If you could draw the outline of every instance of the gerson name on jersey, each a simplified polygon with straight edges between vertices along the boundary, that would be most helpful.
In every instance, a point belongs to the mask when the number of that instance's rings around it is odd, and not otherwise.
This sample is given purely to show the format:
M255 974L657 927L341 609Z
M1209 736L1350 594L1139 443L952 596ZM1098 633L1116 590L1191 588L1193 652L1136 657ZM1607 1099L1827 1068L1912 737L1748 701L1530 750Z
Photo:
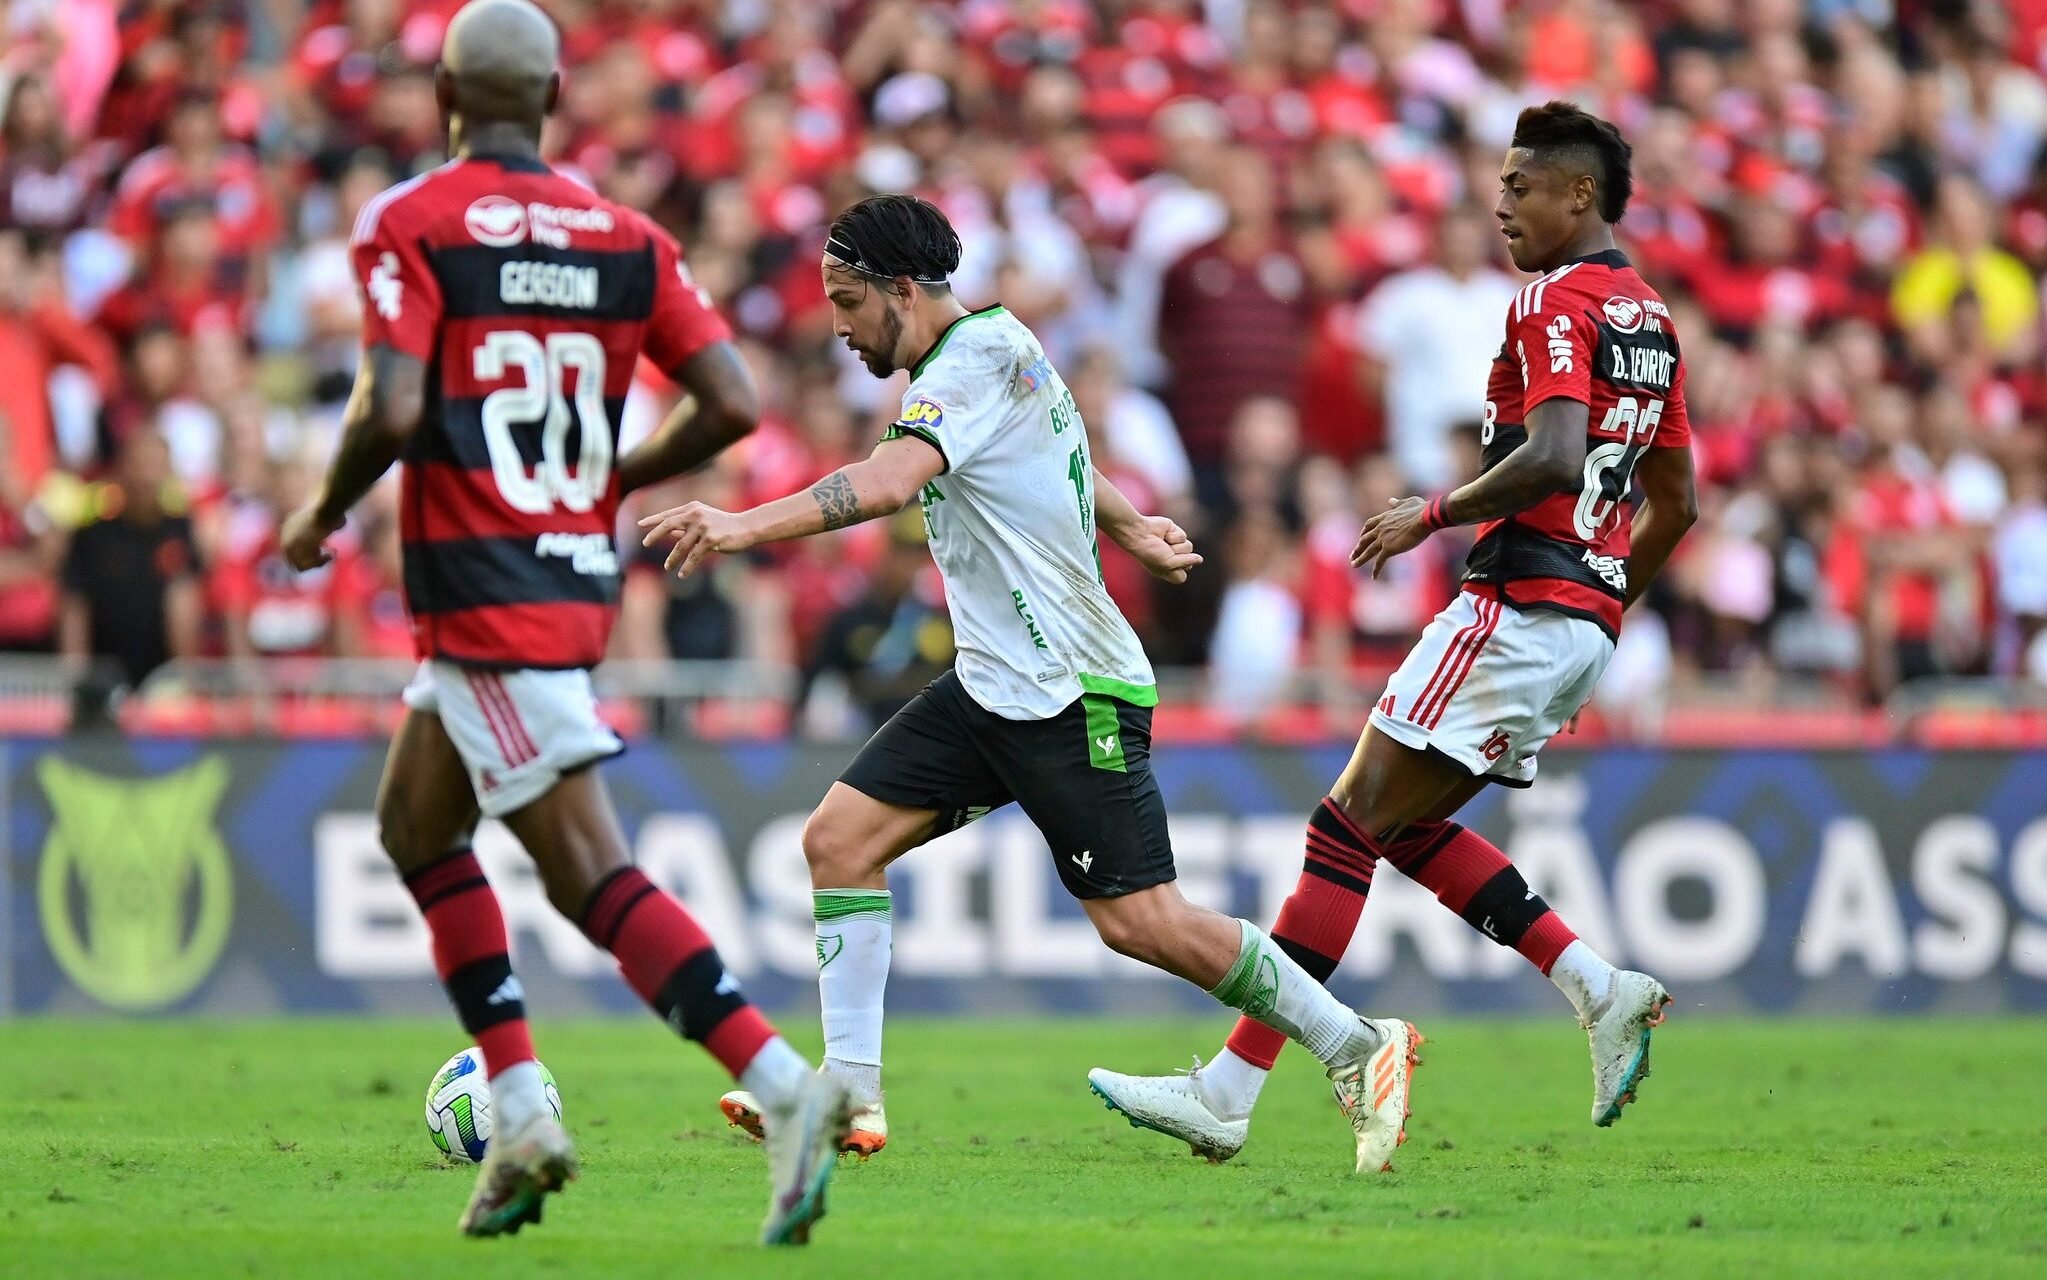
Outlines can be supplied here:
M420 657L510 669L563 669L593 666L605 652L621 589L614 537L619 498L618 427L641 353L671 371L731 333L687 271L678 244L643 214L609 203L531 158L473 154L384 192L365 207L351 240L367 300L364 340L425 362L430 372L426 410L403 455L400 512L406 594Z
M513 305L536 305L586 310L595 309L599 300L599 275L596 267L541 261L514 260L502 263L499 270L499 295L502 302Z

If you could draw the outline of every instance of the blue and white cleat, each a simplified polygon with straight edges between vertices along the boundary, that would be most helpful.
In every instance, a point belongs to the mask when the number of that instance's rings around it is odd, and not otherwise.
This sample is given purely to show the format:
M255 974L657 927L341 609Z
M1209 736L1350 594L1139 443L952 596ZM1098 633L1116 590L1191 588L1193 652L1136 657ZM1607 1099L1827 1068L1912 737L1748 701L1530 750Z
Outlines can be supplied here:
M1640 1084L1650 1073L1649 1055L1652 1029L1662 1023L1672 998L1660 982L1647 974L1631 971L1615 971L1606 997L1583 1024L1590 1042L1595 1089L1591 1115L1595 1126L1608 1127L1619 1117L1624 1106L1635 1100Z
M771 1200L761 1235L763 1245L807 1244L812 1225L826 1214L825 1192L836 1165L836 1157L848 1134L855 1104L847 1086L827 1074L811 1073L786 1107L765 1107L760 1113L771 1178Z
M1148 1129L1187 1143L1193 1155L1219 1165L1240 1152L1248 1135L1249 1116L1228 1120L1212 1110L1200 1091L1200 1060L1196 1057L1193 1069L1171 1076L1132 1076L1096 1068L1088 1072L1089 1087L1112 1110L1124 1116L1132 1126Z

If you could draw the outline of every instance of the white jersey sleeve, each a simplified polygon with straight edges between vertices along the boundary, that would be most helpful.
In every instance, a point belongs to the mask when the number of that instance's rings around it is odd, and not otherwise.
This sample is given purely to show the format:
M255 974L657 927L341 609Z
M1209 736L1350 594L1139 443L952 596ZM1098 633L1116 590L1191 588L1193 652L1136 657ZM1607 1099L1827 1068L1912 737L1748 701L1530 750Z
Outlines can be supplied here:
M1156 701L1153 674L1142 647L1103 585L1095 534L1093 472L1086 431L1069 392L1029 329L998 306L960 318L916 366L893 435L914 434L940 449L947 467L921 494L927 536L945 585L958 649L957 669L963 688L985 709L1012 719L1050 719L1086 693L1150 706Z
M1000 423L1000 415L985 412L986 396L974 396L972 388L961 385L966 379L940 376L919 380L906 389L895 431L919 437L933 445L944 456L948 472L969 464L980 454ZM983 405L982 411L976 412L977 400Z

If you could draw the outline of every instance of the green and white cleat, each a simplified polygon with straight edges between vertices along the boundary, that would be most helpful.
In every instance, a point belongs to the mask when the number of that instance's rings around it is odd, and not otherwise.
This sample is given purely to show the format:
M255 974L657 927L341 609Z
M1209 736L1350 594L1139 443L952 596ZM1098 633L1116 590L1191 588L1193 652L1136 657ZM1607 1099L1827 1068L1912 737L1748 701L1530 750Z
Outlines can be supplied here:
M1413 1075L1421 1060L1417 1051L1425 1038L1408 1021L1360 1018L1373 1046L1356 1060L1332 1067L1327 1071L1337 1103L1353 1128L1356 1145L1356 1172L1391 1172L1393 1152L1406 1141L1405 1122L1411 1113L1410 1096Z
M1615 971L1606 997L1583 1023L1589 1039L1595 1087L1591 1116L1595 1125L1605 1127L1615 1123L1625 1105L1635 1100L1640 1084L1650 1073L1649 1054L1652 1028L1662 1024L1672 998L1660 982L1646 974L1633 971Z
M765 1245L807 1244L812 1226L826 1214L825 1193L848 1130L855 1103L843 1083L825 1074L807 1075L797 1094L785 1108L767 1107L760 1114L771 1179L771 1200L760 1238Z
M1248 1135L1249 1116L1230 1120L1216 1114L1202 1095L1200 1085L1201 1062L1197 1056L1193 1069L1171 1076L1132 1076L1097 1068L1088 1072L1089 1087L1112 1110L1124 1116L1133 1127L1149 1129L1187 1143L1193 1155L1220 1165L1240 1152Z
M472 1197L459 1223L463 1234L476 1238L516 1233L523 1225L540 1222L544 1199L578 1176L574 1147L555 1115L544 1111L515 1132L498 1132L491 1137Z

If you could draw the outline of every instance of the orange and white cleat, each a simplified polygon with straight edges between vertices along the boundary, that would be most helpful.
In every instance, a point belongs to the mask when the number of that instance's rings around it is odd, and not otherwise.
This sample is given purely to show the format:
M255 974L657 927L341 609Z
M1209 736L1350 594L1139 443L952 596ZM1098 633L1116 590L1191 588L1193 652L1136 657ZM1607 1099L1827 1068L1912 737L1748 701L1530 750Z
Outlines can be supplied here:
M878 1100L871 1104L857 1106L851 1118L851 1128L838 1149L843 1153L852 1153L865 1160L880 1152L887 1144L887 1123L883 1103ZM763 1138L760 1103L753 1094L744 1090L732 1090L720 1097L719 1107L729 1124L739 1128L757 1141Z
M730 1125L741 1128L747 1135L757 1141L763 1140L761 1114L758 1099L749 1091L736 1089L723 1094L719 1101L719 1109Z
M1590 1042L1595 1089L1591 1117L1596 1126L1607 1127L1618 1119L1624 1106L1634 1101L1641 1083L1650 1073L1649 1055L1652 1029L1662 1024L1672 998L1660 982L1646 974L1633 971L1615 971L1606 997L1583 1024Z
M880 1152L888 1144L887 1123L883 1103L879 1098L870 1104L858 1107L852 1114L848 1133L841 1146L841 1152L850 1152L865 1160Z
M1338 1104L1353 1128L1356 1141L1356 1172L1391 1172L1393 1152L1406 1141L1405 1122L1411 1114L1410 1096L1413 1073L1421 1061L1418 1051L1425 1038L1408 1021L1362 1018L1358 1020L1372 1031L1376 1047L1361 1059L1331 1067L1327 1072Z

